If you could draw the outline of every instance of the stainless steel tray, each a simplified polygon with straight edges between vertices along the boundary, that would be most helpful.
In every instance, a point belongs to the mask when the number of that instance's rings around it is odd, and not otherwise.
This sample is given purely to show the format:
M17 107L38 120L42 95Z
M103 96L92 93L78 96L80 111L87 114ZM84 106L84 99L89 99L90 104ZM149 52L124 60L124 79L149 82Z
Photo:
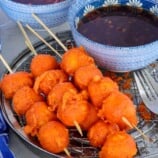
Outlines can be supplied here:
M134 137L137 144L138 150L138 154L137 152L136 158L158 158L158 116L151 113L151 120L144 120L141 114L138 110L139 122L138 127L149 137L152 139L152 143L147 141L135 130L128 132ZM1 105L2 111L6 121L13 130L22 140L41 152L45 153L52 157L60 158L65 157L65 153L55 154L49 152L41 148L37 140L26 135L23 130L23 126L25 125L25 118L19 117L14 112L12 108L12 104L11 100L6 100L1 92L0 96L1 100ZM98 158L98 152L99 150L89 145L89 141L86 137L86 133L84 133L84 137L80 137L76 129L70 129L70 144L68 148L73 158ZM11 67L14 72L21 70L29 71L29 65L31 60L33 56L28 49L27 49L20 53L20 54L13 62ZM120 76L124 79L120 82L119 81L120 90L131 95L136 106L137 106L142 102L137 89L136 84L133 78L133 74L131 72L129 75L132 80L130 88L126 88L123 86L126 81L126 78L123 78L125 74L117 73L116 76ZM75 45L70 31L66 32L63 32L56 34L67 47L71 47ZM55 54L42 43L39 42L34 45L37 52L40 53L46 53L54 55L59 61L60 59ZM147 66L150 72L158 82L158 62L155 62L154 65ZM64 53L63 49L52 39L49 36L46 40L60 53ZM105 71L107 70L102 70Z

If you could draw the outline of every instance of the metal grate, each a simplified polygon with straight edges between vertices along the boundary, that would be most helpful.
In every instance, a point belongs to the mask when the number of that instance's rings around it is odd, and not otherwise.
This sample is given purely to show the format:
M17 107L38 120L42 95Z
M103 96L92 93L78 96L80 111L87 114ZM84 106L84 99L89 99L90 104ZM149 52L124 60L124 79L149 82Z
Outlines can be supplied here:
M136 158L154 158L158 157L158 116L154 114L149 112L151 119L145 120L142 116L141 112L138 110L139 122L138 127L149 137L152 139L152 142L148 142L144 140L138 132L134 130L130 131L130 134L134 137L137 144L138 149L138 153ZM42 149L36 140L37 139L30 138L23 132L22 128L25 124L25 118L19 118L14 112L11 107L11 101L5 99L1 93L2 109L4 116L11 127L21 138L32 146L36 148L41 152L48 154L53 156L52 157L63 157L66 155L63 153L57 155L50 153ZM99 150L89 145L89 141L86 137L86 133L84 133L84 137L80 137L76 129L70 129L70 144L68 150L70 150L72 157L77 158L98 158L98 154ZM113 79L113 75L115 75L115 79L120 79L118 83L121 91L129 94L132 98L137 108L140 104L142 102L137 89L135 81L134 81L132 72L128 74L128 79L130 79L130 87L125 87L126 81L127 83L127 78L124 73L109 73L105 70L103 70L103 73L110 75ZM27 48L16 58L12 65L13 71L18 71L20 70L29 71L30 62L33 56ZM56 34L66 46L70 48L76 45L75 44L72 37L71 32L64 32ZM42 53L51 54L59 60L61 59L53 53L50 49L46 47L43 43L40 42L35 44L35 48L38 53ZM149 66L148 69L157 82L158 81L158 62ZM62 48L52 39L48 36L47 40L59 53L63 54L64 52Z

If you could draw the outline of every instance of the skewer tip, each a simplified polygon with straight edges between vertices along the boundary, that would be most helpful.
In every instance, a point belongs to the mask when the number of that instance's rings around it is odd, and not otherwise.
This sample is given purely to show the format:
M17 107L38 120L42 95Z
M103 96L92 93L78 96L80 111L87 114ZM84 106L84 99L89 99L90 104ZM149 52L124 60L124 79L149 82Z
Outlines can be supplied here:
M153 141L148 137L148 136L144 134L144 132L135 125L134 125L131 123L129 121L126 117L122 117L123 122L131 128L135 128L143 137L143 138L149 142Z
M69 158L71 158L71 157L70 153L67 148L64 148L64 151Z
M6 68L9 72L9 73L13 73L13 72L9 65L0 53L0 59Z
M77 121L74 121L74 124L80 135L83 136L83 133L81 128Z

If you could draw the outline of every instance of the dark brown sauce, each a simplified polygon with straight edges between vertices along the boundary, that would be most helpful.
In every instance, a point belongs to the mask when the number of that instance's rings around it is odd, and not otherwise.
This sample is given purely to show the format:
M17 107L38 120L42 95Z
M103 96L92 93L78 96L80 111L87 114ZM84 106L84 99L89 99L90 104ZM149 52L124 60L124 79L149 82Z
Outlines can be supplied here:
M115 46L136 46L145 44L158 40L158 17L157 17L146 10L135 8L124 6L111 7L113 6L109 7L105 7L99 8L89 13L81 19L78 25L78 31L85 36L92 40L103 44Z
M29 4L37 5L40 4L46 4L57 3L65 0L12 0L12 1L20 3Z

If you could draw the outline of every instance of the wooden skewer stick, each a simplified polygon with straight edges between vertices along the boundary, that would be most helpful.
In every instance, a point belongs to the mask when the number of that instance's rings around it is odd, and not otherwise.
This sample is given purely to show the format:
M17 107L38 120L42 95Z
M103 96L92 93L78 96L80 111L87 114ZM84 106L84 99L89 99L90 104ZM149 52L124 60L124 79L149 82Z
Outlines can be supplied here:
M37 56L37 53L32 44L25 30L19 20L17 23L25 39L25 43L35 56L36 54Z
M74 121L74 124L76 128L80 134L82 137L83 135L82 130L77 121Z
M25 43L27 46L36 57L37 53L35 52L34 51L32 47L33 46L29 44L28 41L25 41Z
M122 118L123 122L129 126L130 128L134 128L142 135L144 139L150 142L150 138L145 135L138 127L130 123L127 118L123 117Z
M64 151L68 157L71 157L70 153L67 148L64 148Z
M13 72L8 64L2 56L0 53L0 59L3 63L9 72L9 73L13 73Z
M33 13L32 14L33 18L39 23L40 23L43 28L55 39L62 48L66 51L68 50L65 46L55 34L50 30L38 16Z
M36 38L37 37L44 43L55 53L61 58L62 58L61 54L56 51L48 42L35 31L34 30L34 29L27 24L26 26L35 36L36 34Z

